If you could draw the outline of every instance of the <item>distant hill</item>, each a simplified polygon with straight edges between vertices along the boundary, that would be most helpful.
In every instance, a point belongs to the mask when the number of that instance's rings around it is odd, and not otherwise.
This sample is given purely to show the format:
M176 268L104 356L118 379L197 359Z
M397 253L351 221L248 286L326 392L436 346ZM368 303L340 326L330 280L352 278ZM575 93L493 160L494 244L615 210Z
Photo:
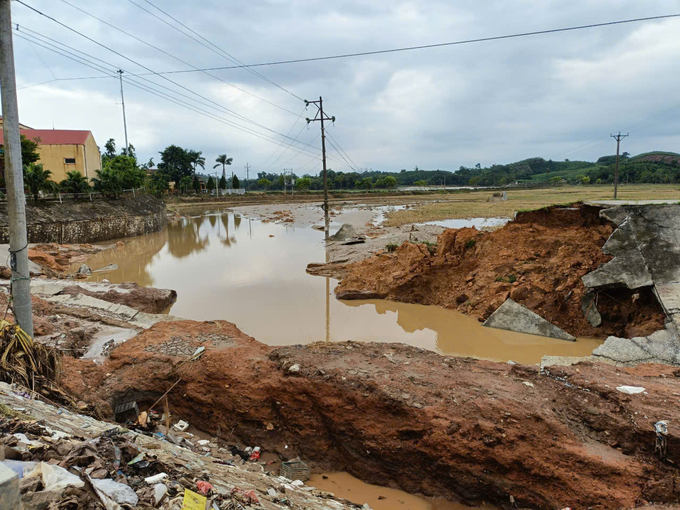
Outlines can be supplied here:
M631 157L631 161L648 161L660 163L671 164L674 162L680 163L680 154L672 152L665 152L657 151L655 152L651 152L640 154L632 158Z

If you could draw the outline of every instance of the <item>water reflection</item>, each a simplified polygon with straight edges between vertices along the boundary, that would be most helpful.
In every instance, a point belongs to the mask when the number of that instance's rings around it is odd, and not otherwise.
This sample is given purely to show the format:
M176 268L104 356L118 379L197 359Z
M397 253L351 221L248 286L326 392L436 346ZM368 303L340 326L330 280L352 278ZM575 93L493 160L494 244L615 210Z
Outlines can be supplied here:
M172 289L178 291L178 299L171 311L173 315L198 320L224 319L234 322L246 333L267 344L278 345L345 340L407 343L449 354L455 354L536 363L543 354L582 355L589 353L598 342L585 340L573 343L484 328L474 319L442 308L381 301L341 302L333 297L336 280L308 275L305 271L307 263L327 260L322 232L307 228L298 228L248 219L248 228L237 228L243 218L230 213L186 219L169 225L166 232L128 239L124 247L98 254L89 261L93 269L115 262L120 268L114 272L94 274L95 281L106 278L113 282L135 281L141 285Z

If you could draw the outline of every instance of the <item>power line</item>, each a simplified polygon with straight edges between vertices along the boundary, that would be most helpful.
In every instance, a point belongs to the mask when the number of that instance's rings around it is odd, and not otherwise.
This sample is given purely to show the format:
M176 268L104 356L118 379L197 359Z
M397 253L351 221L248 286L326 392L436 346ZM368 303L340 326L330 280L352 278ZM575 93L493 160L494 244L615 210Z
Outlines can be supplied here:
M163 99L167 100L177 105L209 118L230 126L261 139L283 147L284 143L269 136L255 131L249 128L236 124L232 121L222 118L211 112L203 110L193 105L187 104L165 93L129 78L124 78L125 83L129 84ZM109 70L102 66L77 55L75 55L59 48L55 48L36 43L40 46L64 57L103 73L112 78L117 78L114 70ZM16 33L15 36L29 40L26 35ZM170 91L176 94L181 95L178 91ZM316 156L316 154L306 151L307 153ZM114 66L102 60L107 65ZM150 82L154 85L163 86ZM301 152L306 150L302 147ZM85 53L75 50L86 55ZM89 55L92 58L97 59Z
M346 157L351 163L352 168L356 168L357 170L354 171L358 171L358 165L356 165L349 155L348 155L340 145L329 132L327 134L332 144L340 154L346 156ZM345 159L345 157L342 158Z
M27 4L21 0L15 0L18 2L39 14L51 20L86 39L91 41L100 46L145 69L149 68L93 39L83 34L50 16L43 13ZM291 138L265 126L249 119L207 98L205 98L199 94L165 77L160 76L165 80L213 104L217 105L220 109L259 127L265 130L287 139ZM191 97L154 82L149 83L190 99L210 108L214 108L203 103ZM65 44L40 34L41 37L56 42L56 43L84 54L84 52L75 49ZM92 56L88 55L91 58L101 61L116 69L118 68L114 65ZM237 123L233 123L234 126L243 129L241 130L250 129ZM29 29L28 29L28 32L37 33ZM27 28L22 27L24 31ZM145 77L143 79L148 81Z
M289 137L295 127L302 117L306 109L306 106L305 106L298 117L293 124L289 130L286 135ZM278 151L278 148L275 148L269 156L264 162L263 165L267 163Z
M27 4L22 0L15 0L19 3L29 8L29 9L71 31L107 50L154 74L180 88L206 101L215 105L228 113L268 131L272 132L280 136L286 136L241 115L182 85L166 77L161 75L144 65L103 44L50 16ZM160 86L158 83L154 85Z
M62 81L71 81L84 80L97 79L108 78L108 76L94 76L90 77L84 77L62 78L58 78L45 81L17 88L17 91L38 86L48 84L53 82Z
M219 66L199 69L202 71L221 70L270 66L349 58L359 57L436 48L519 38L596 28L658 20L676 18L680 17L680 13L664 15L636 18L607 22L527 32L471 39L460 40L448 42L387 49L304 58L229 66ZM190 70L176 70L172 71L159 72L159 74L172 74L194 72Z
M206 71L202 71L197 67L190 63L132 34L123 30L108 22L65 0L60 0L64 3L84 14L127 36L188 66L197 71L199 71L208 76L236 89L257 99L296 116L296 113L261 97L224 80L221 78Z
M288 150L289 150L293 143L291 140L291 143L286 147L283 150L276 159L269 164L265 170L265 171L272 167L283 155ZM303 126L296 136L294 140L295 141L297 140L300 135L304 130L306 126L304 124Z
M171 15L148 0L143 0L153 7L210 45L208 46L202 42L192 37L145 8L133 1L129 1L141 9L170 26L174 29L205 47L216 53L229 61L237 63L237 67L245 68L253 74L289 94L299 100L304 101L304 99L283 87L255 70L250 69L251 66L246 65L238 59L213 43Z

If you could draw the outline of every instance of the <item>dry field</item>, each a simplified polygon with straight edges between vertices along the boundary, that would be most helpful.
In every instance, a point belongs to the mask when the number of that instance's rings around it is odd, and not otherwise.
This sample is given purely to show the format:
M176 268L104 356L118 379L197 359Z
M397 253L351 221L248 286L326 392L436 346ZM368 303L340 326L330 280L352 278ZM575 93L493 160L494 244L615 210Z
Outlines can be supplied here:
M417 207L390 213L385 225L392 226L455 218L494 217L513 217L517 210L535 209L551 205L594 200L609 200L613 198L613 187L609 185L600 186L566 186L553 188L529 190L508 190L508 200L504 202L489 202L492 193L488 191L477 191L447 195L434 202L425 203ZM680 185L640 185L620 186L618 194L620 200L677 199L680 203Z

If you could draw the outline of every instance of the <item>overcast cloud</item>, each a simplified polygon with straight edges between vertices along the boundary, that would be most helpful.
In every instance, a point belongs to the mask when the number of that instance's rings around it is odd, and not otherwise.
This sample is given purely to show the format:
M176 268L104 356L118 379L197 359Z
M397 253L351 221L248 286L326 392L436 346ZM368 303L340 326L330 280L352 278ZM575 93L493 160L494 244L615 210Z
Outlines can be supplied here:
M616 150L610 132L631 132L622 149L634 154L651 150L680 151L680 99L677 92L680 73L680 18L543 36L375 56L257 68L266 77L299 96L312 100L323 94L325 109L338 120L328 129L358 167L389 171L415 167L455 170L462 165L504 163L535 156L591 160ZM411 1L296 0L200 1L154 0L155 4L246 64L441 42L680 12L680 0L621 0ZM100 147L111 137L124 144L119 82L113 78L54 82L28 87L55 78L91 77L103 74L16 37L15 46L18 88L21 121L35 128L91 129ZM204 152L210 170L217 154L225 152L234 159L234 168L241 177L247 161L253 173L268 168L279 173L284 165L300 174L320 171L320 158L291 149L281 156L276 145L125 84L125 93L129 138L142 162L153 156L158 163L158 152L171 143ZM295 123L305 104L244 69L212 71L219 78L294 113L286 112L202 73L173 74L167 77L216 103L277 132L296 136L305 124L304 117L315 115L312 107ZM75 5L197 67L230 66L228 60L194 42L126 0L92 2L68 0ZM59 0L25 0L30 5L155 71L183 70L189 67L91 18ZM27 37L29 29L84 51L126 71L126 76L147 71L13 2L13 21ZM271 132L183 97L179 102L203 109L271 136ZM156 76L144 76L155 89L164 86L190 96L188 92ZM308 143L320 132L318 123L303 129L298 140ZM331 149L332 169L350 171L346 163ZM153 7L141 0L133 0L151 11ZM320 154L320 138L311 147Z

